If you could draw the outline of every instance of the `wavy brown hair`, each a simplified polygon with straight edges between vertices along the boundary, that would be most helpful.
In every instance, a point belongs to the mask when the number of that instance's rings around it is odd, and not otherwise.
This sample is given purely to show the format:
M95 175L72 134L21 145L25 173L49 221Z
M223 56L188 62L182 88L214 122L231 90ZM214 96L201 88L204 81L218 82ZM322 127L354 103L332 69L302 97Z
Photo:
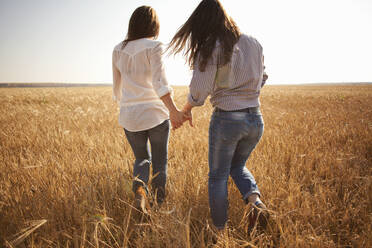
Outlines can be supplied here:
M188 19L184 25L180 28L171 41L168 47L171 51L171 53L176 54L186 48L184 54L190 67L193 68L197 62L200 70L204 71L209 59L210 59L218 41L221 46L221 51L218 58L218 62L219 66L225 65L230 61L234 46L239 39L241 33L234 21L229 17L221 4L218 0L203 0L200 3Z
M129 23L127 36L123 43L122 48L124 48L129 41L131 41L143 38L157 37L159 33L160 27L158 16L153 8L149 6L141 6L136 9L131 16Z

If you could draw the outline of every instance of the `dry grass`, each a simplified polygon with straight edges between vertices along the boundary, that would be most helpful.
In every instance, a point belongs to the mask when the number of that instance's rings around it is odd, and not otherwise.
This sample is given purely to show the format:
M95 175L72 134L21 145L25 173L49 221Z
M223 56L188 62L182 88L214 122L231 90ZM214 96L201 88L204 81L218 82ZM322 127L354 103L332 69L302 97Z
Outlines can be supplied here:
M118 108L111 100L111 88L107 87L85 88L0 89L0 246L17 247L210 247L212 238L207 195L207 135L209 119L212 110L209 103L194 111L195 128L191 129L186 125L172 133L170 142L168 194L167 203L152 214L150 221L140 222L132 210L131 175L133 156L122 130L117 123ZM231 247L356 247L372 247L372 85L340 86L268 86L263 89L261 100L265 123L265 130L263 138L247 163L257 180L265 201L274 214L270 226L266 233L247 235L245 231L247 219L243 217L246 210L235 186L230 182L229 234L222 246ZM185 102L186 88L178 87L175 91L175 97L179 107Z

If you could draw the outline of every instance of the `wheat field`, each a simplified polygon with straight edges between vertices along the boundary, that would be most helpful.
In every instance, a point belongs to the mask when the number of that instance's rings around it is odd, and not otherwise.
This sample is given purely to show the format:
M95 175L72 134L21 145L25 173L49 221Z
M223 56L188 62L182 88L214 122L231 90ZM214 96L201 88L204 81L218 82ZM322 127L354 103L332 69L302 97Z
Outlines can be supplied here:
M207 194L208 153L208 128L212 108L208 101L203 107L193 109L195 128L190 128L186 122L181 128L171 132L169 151L167 201L159 208L153 209L149 219L141 220L132 206L134 196L131 189L133 154L117 121L118 107L112 100L110 87L89 87L83 88L44 88L0 89L0 247L212 247L213 241ZM372 247L372 85L348 85L266 86L261 92L261 101L265 124L264 136L246 164L257 180L264 201L271 211L271 219L266 231L247 234L247 209L235 185L229 181L229 210L228 235L216 246L228 247ZM180 109L186 99L187 87L175 87L174 98Z

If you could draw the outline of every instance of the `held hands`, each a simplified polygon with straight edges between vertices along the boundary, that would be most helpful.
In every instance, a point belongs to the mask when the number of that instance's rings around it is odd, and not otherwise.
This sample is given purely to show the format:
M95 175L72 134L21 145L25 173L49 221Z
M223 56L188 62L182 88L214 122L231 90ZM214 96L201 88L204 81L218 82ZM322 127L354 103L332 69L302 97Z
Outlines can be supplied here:
M167 93L167 94L161 97L160 98L168 109L169 111L170 120L172 125L173 129L176 129L182 126L183 123L187 120L189 120L190 126L193 126L192 121L192 117L191 112L192 106L188 103L186 103L182 111L179 111L174 103L170 93Z
M177 129L182 126L185 121L189 120L189 124L193 127L192 119L191 108L189 111L181 110L183 111L175 110L170 112L170 119L172 126L174 130Z
M184 120L182 121L186 121L188 120L189 122L189 124L192 128L193 126L193 122L192 117L191 108L187 110L187 109L184 108L182 111L184 115Z

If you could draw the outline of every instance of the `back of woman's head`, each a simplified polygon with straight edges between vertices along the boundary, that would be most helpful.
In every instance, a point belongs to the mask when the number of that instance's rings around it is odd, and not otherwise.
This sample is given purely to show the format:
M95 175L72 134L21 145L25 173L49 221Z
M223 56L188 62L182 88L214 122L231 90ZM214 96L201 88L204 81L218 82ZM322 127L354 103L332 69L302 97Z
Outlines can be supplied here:
M158 17L155 11L152 7L148 6L141 6L136 9L133 13L130 19L129 23L127 36L123 43L123 47L130 41L143 38L157 37L159 33L160 26Z
M173 53L178 53L186 47L185 55L187 58L189 64L192 68L198 61L200 70L204 70L208 61L211 57L217 41L219 41L221 45L221 50L219 63L223 65L229 62L233 51L233 47L240 37L240 32L234 21L229 17L219 1L217 0L202 0L186 22L175 35L172 40L169 47L171 48Z

